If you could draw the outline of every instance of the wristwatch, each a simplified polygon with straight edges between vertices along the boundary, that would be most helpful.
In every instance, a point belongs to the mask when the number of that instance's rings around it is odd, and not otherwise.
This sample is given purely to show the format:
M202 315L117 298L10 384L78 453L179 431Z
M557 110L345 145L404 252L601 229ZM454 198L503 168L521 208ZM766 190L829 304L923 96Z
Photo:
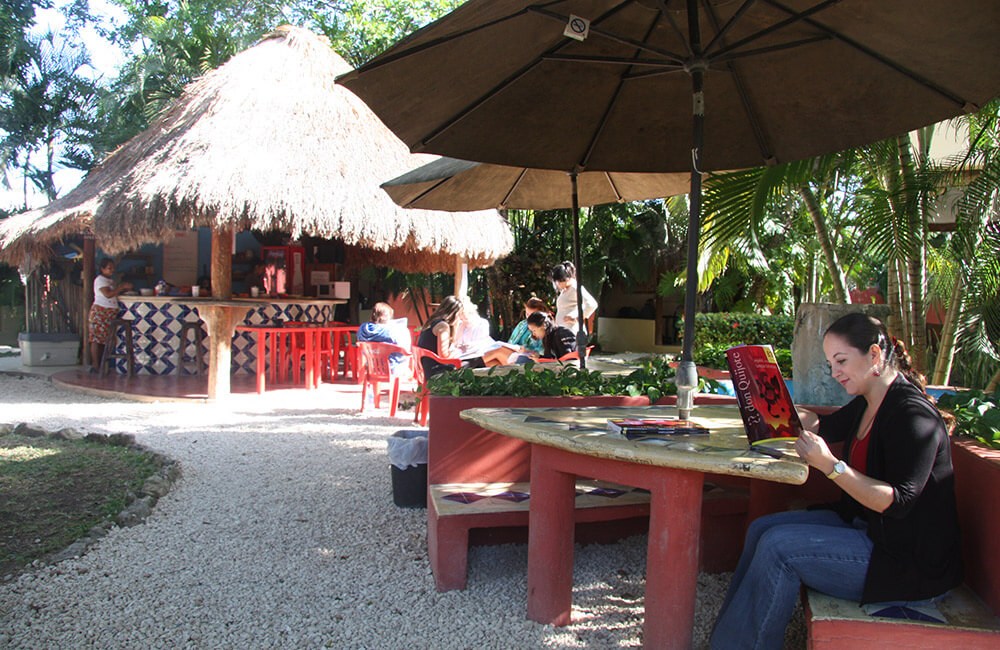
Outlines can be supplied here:
M847 468L847 464L842 460L838 460L834 465L832 470L828 475L827 473L827 478L833 480L845 473Z

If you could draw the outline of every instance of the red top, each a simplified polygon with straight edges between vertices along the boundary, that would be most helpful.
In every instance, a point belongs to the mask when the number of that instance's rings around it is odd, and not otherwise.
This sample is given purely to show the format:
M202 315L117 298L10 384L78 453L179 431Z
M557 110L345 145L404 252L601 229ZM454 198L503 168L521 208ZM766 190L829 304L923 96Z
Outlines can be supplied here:
M863 474L866 474L867 458L867 452L871 435L870 429L868 433L863 439L856 439L850 450L848 462L854 469Z

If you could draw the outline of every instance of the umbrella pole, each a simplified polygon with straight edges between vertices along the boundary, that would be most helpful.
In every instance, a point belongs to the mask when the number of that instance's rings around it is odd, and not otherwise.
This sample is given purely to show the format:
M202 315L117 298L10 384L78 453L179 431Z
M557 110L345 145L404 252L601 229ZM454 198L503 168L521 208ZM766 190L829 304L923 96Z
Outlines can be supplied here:
M572 193L573 230L574 264L576 268L577 318L578 325L577 340L577 347L580 365L582 369L586 369L586 350L588 339L585 329L584 314L583 309L581 253L580 248L579 221L578 174L575 170L570 172Z
M694 405L694 396L698 388L698 378L697 369L693 361L693 346L695 327L695 306L698 284L698 248L700 236L701 174L700 168L704 131L704 71L707 66L701 56L701 43L697 0L688 0L688 12L689 32L692 60L688 67L692 79L693 125L689 219L687 238L687 265L682 356L677 370L676 383L678 390L678 409L680 418L688 420Z

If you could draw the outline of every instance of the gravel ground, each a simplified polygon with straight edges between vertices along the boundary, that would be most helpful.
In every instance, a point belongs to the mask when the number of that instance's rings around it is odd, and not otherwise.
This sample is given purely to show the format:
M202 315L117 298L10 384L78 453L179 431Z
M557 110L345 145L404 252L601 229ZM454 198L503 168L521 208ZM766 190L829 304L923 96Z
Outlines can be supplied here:
M436 592L425 553L425 511L394 507L384 439L399 428L410 428L410 411L395 419L356 412L356 393L345 397L328 384L317 391L276 391L262 396L236 396L224 405L119 402L63 390L41 379L0 376L0 422L29 422L51 430L70 426L86 432L135 434L138 442L181 462L182 476L143 526L113 530L79 558L35 570L0 585L0 648L616 648L641 646L645 537L636 537L613 545L576 548L573 624L561 629L525 620L525 545L472 548L467 591ZM727 585L729 574L699 576L694 647L703 647ZM804 648L801 618L790 629L786 647Z

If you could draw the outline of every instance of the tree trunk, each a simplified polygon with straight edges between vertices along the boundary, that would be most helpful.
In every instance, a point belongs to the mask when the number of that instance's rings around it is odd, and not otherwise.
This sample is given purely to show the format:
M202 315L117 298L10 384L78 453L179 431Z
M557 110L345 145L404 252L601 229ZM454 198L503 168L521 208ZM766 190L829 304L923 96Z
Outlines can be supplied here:
M845 286L846 282L826 225L825 217L813 192L808 186L803 185L798 188L798 192L803 199L814 225L833 284L834 296L837 302L846 304L850 302Z
M918 371L924 372L928 364L927 354L926 313L924 301L926 282L926 232L925 215L926 203L917 193L914 177L915 165L911 155L909 138L905 136L898 136L897 143L904 182L906 221L912 231L918 234L919 241L917 249L912 251L907 260L909 289L908 293L910 313L909 319L911 355Z
M1000 383L1000 369L998 369L986 387L984 392L991 393L995 391Z
M931 383L935 385L948 385L955 352L955 343L958 317L961 311L963 300L963 279L960 271L956 276L948 309L943 327L939 350Z

